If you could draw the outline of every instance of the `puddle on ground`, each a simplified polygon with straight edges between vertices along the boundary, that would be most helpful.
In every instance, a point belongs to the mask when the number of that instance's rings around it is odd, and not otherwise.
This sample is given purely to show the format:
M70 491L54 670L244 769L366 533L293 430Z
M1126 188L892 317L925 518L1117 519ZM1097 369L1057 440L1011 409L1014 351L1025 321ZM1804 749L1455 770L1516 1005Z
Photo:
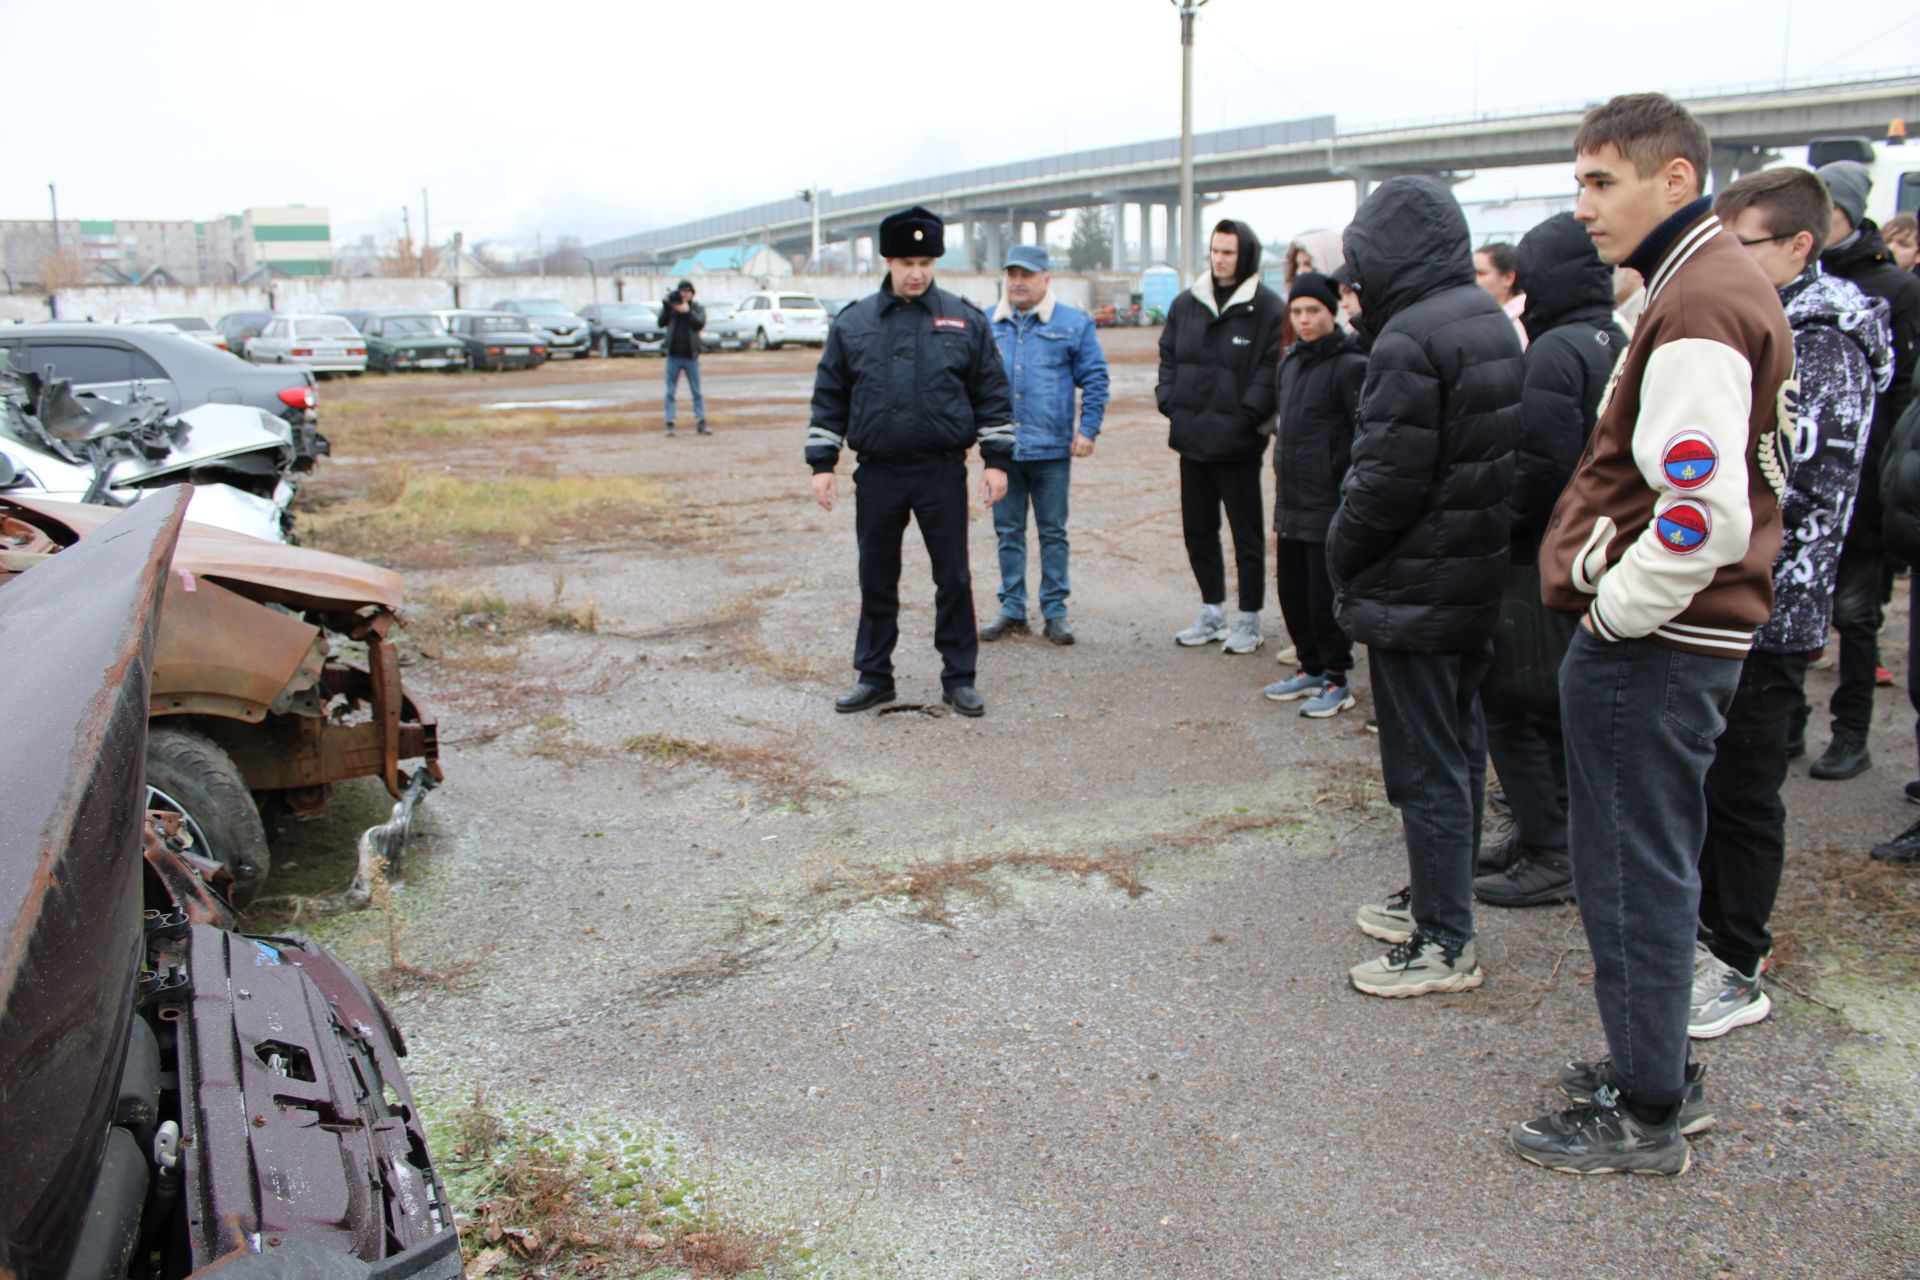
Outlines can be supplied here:
M592 399L560 399L511 401L484 403L480 407L487 410L508 411L543 409L580 410L608 407L623 404L628 401L612 398L596 398Z

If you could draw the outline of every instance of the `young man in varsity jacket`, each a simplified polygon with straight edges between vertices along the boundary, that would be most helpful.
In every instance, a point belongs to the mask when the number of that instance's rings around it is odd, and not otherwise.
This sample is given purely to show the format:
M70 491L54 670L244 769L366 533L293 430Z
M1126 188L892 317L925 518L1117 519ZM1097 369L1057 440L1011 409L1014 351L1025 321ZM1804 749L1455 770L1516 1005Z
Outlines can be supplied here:
M1700 196L1710 154L1707 133L1683 108L1660 94L1620 96L1588 113L1574 140L1577 210L1603 260L1637 269L1647 282L1648 303L1602 400L1595 431L1551 518L1539 555L1544 601L1581 619L1559 676L1569 772L1569 840L1577 901L1595 966L1594 991L1611 1057L1565 1067L1560 1082L1576 1106L1514 1127L1509 1136L1522 1157L1563 1172L1681 1173L1691 1158L1684 1132L1708 1123L1687 1037L1700 887L1698 863L1706 828L1704 784L1755 630L1768 621L1791 436L1781 412L1793 372L1793 339L1774 286Z

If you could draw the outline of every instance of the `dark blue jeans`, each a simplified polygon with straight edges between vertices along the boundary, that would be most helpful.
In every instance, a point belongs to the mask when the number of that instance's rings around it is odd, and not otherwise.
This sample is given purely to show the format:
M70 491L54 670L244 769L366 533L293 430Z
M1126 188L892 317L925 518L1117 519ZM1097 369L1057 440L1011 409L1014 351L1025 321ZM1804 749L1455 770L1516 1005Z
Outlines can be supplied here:
M1067 530L1071 458L1012 462L1006 466L1007 492L992 508L1001 578L999 598L1004 615L1024 619L1027 614L1027 513L1030 505L1039 540L1041 571L1039 599L1044 618L1059 618L1067 615L1069 544Z
M1583 628L1576 632L1559 675L1568 770L1569 842L1578 906L1595 966L1595 995L1617 1083L1630 1098L1653 1107L1681 1101L1688 1054L1687 1024L1700 896L1699 861L1707 829L1706 779L1741 674L1740 659L1694 655L1639 639L1605 644Z
M1472 937L1472 882L1481 841L1486 769L1486 733L1478 693L1493 657L1489 642L1469 653L1427 654L1368 648L1371 687L1377 714L1383 772L1388 799L1401 809L1408 857L1412 915L1420 931L1456 948Z
M664 420L669 427L675 423L676 408L675 401L680 376L684 372L690 385L695 413L697 422L704 422L706 417L701 387L698 357L689 358L668 355L666 359L666 384L664 402Z

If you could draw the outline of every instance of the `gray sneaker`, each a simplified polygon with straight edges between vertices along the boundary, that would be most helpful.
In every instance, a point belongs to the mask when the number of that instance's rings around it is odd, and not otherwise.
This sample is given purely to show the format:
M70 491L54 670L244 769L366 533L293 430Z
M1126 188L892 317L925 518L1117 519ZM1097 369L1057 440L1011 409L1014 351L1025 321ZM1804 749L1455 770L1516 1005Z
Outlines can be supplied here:
M1355 920L1362 932L1373 938L1393 944L1405 942L1414 935L1415 926L1410 909L1410 885L1390 896L1384 904L1364 904L1358 909Z
M1307 718L1330 718L1354 706L1357 702L1348 684L1326 683L1320 691L1303 705L1300 714Z
M1325 676L1310 675L1302 671L1291 677L1268 685L1263 690L1264 696L1270 700L1282 702L1306 698L1316 695L1326 686Z
M1236 655L1253 653L1264 645L1265 639L1260 629L1260 614L1243 612L1237 615L1232 629L1223 646L1223 653Z
M1696 1040L1716 1038L1738 1027L1758 1022L1769 1016L1772 1002L1762 987L1761 966L1751 975L1744 975L1708 952L1705 961L1696 966L1688 1019L1688 1035Z
M1199 617L1191 626L1175 635L1176 643L1188 647L1196 647L1227 639L1229 632L1226 622L1224 608L1216 605L1204 605Z
M1686 1070L1684 1094L1678 1119L1680 1133L1688 1136L1708 1131L1717 1123L1717 1117L1706 1099L1704 1091L1705 1063L1690 1062ZM1609 1059L1603 1058L1594 1062L1572 1061L1558 1071L1558 1084L1563 1094L1576 1105L1590 1104L1596 1091L1607 1082Z
M1374 996L1400 998L1477 989L1484 980L1484 972L1477 966L1473 940L1467 940L1457 952L1450 953L1440 941L1417 931L1411 938L1395 946L1383 956L1352 967L1348 974L1355 989Z

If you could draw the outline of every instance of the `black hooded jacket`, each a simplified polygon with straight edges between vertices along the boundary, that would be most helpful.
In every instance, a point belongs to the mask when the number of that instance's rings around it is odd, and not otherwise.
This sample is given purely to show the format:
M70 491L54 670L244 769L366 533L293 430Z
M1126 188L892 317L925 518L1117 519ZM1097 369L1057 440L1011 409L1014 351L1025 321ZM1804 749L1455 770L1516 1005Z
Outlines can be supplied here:
M1913 395L1916 365L1920 363L1920 278L1900 268L1885 244L1878 227L1870 220L1862 220L1859 236L1848 245L1829 247L1819 259L1824 271L1851 281L1867 296L1885 299L1890 312L1894 363L1893 383L1877 399L1863 471L1868 477L1880 474L1888 440ZM1874 549L1882 546L1883 515L1878 485L1862 484L1847 535L1848 545Z
M1523 237L1516 250L1517 287L1525 291L1526 306L1521 318L1530 340L1524 356L1521 433L1517 443L1515 473L1510 498L1514 558L1530 562L1535 558L1552 509L1573 472L1595 423L1599 401L1614 365L1627 347L1627 337L1613 318L1612 271L1599 257L1586 230L1569 214L1560 214L1536 226Z
M1423 653L1464 652L1488 642L1497 625L1509 558L1508 501L1521 416L1522 354L1512 321L1474 281L1469 232L1459 205L1443 185L1427 177L1399 177L1385 182L1365 201L1344 233L1346 257L1362 300L1364 326L1374 335L1350 465L1326 544L1339 621L1352 638L1371 646Z
M1275 375L1285 303L1259 281L1260 243L1245 223L1224 222L1220 229L1231 228L1239 241L1237 276L1225 299L1218 298L1211 275L1204 276L1171 303L1160 341L1160 358L1156 398L1160 412L1171 421L1169 445L1187 459L1200 462L1257 461L1264 452L1275 409Z
M1332 333L1314 342L1296 341L1280 360L1277 376L1278 418L1275 435L1274 467L1276 474L1274 528L1279 538L1324 543L1329 523L1339 504L1341 482L1348 468L1361 389L1368 361L1353 337L1336 327Z

